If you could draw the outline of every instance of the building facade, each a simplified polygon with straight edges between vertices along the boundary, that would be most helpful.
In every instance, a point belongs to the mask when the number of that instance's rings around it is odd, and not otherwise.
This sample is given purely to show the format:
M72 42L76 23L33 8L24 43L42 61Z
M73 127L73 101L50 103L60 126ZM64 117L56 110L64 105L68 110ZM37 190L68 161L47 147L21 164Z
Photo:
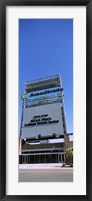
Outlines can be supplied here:
M21 123L20 134L19 149L20 155L19 159L20 163L50 163L65 162L65 151L68 147L69 148L74 146L71 146L71 142L69 140L69 136L67 133L66 122L64 106L64 95L61 80L59 73L58 75L52 76L46 78L42 78L37 80L30 81L25 83L25 88L24 93L22 96L23 101L22 108L22 114Z

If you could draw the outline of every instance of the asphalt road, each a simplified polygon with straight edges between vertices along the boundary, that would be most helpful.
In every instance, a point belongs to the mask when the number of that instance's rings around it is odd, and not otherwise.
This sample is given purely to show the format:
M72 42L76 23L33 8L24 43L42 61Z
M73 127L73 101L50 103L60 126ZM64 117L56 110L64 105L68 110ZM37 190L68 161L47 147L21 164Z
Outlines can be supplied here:
M55 169L20 169L19 172L19 182L73 182L73 169L71 168L57 168Z

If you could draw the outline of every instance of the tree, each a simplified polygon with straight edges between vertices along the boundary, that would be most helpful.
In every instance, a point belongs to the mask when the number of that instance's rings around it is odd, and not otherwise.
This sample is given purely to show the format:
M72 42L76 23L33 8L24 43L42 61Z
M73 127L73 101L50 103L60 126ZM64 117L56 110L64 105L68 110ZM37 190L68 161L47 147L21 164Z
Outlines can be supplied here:
M66 160L66 164L71 165L73 165L73 152L70 148L66 150L65 154Z

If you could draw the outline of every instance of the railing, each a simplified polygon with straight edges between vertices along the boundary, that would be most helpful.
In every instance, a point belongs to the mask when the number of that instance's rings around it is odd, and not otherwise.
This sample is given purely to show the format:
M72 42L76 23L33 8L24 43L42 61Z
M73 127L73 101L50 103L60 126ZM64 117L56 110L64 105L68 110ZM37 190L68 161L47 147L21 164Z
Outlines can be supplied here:
M60 77L58 73L57 75L48 77L42 78L37 79L25 82L25 85L31 83L31 84L37 82L44 81L47 80L45 81L53 79L58 79L56 78L60 79Z

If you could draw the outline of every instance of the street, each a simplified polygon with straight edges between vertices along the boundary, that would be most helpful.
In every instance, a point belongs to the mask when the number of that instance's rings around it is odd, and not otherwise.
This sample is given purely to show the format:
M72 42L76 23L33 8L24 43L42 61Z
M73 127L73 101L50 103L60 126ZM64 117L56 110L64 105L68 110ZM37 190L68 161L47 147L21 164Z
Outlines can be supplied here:
M35 168L31 166L30 168L22 169L24 168L19 169L19 182L73 182L73 168L67 168L58 166L54 167L53 166L51 167L44 168L46 167L40 168L39 166Z

